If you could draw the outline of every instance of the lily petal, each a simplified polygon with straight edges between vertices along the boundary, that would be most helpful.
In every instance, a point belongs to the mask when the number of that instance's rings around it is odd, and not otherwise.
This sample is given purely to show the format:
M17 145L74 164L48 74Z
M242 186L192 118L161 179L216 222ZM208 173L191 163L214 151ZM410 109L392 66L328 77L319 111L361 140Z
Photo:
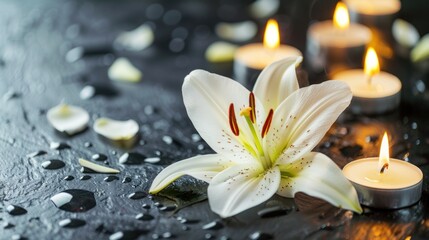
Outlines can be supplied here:
M223 156L219 154L211 154L207 155L201 155L197 156L187 159L179 161L170 165L161 171L156 177L153 181L151 186L149 192L154 194L160 191L178 178L184 175L189 175L193 177L203 181L210 182L213 177L220 172L226 168L234 164L227 156Z
M253 91L258 99L262 101L264 106L267 111L271 109L275 110L285 98L289 96L293 92L300 88L297 81L295 69L300 63L302 61L302 57L289 57L278 61L271 64L262 71L259 76L255 84Z
M312 85L298 90L290 95L278 108L274 114L274 118L272 122L272 128L267 136L266 146L270 155L271 159L277 159L277 164L284 164L301 158L303 154L310 152L316 146L339 116L346 108L349 105L352 98L352 94L347 84L337 81L330 80L321 84Z
M208 188L208 196L211 209L222 217L229 217L255 206L267 200L276 193L280 183L280 172L278 167L273 167L265 172L260 165L254 164L239 164L231 167L220 173L213 178Z
M247 150L243 147L238 138L232 133L228 119L228 110L231 103L235 105L235 113L238 117L241 110L249 105L249 96L250 92L244 87L234 80L215 74L210 73L202 70L193 70L185 79L182 88L184 102L188 115L197 131L212 149L218 153L237 154L236 158L246 155L250 155ZM258 121L263 121L265 114L261 103L256 99L256 113ZM237 117L238 126L242 127L247 125L244 118ZM243 133L250 137L251 133L245 127L240 129Z
M310 152L303 156L303 158L295 162L280 166L282 177L279 189L277 193L282 196L292 198L298 192L302 192L314 197L322 199L330 203L335 206L361 213L362 209L359 203L356 191L350 182L346 179L337 165L328 157L322 153Z

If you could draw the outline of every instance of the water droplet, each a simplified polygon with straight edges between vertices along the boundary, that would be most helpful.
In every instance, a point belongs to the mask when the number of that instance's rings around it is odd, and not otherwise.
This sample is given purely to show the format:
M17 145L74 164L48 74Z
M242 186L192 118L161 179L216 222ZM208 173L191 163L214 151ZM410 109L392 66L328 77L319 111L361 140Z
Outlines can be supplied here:
M15 205L9 205L6 207L6 211L11 215L17 216L18 215L22 215L27 213L27 210L19 206Z
M162 157L162 152L159 150L158 150L154 151L154 153L155 155L160 157L161 155Z
M181 21L182 15L179 11L173 9L166 12L163 17L163 22L167 25L175 25L179 23Z
M102 180L106 182L111 182L117 180L119 180L119 177L111 175L106 177Z
M416 122L412 122L411 127L414 131L416 128L417 130L418 126Z
M96 161L104 161L108 159L108 157L106 155L100 153L92 155L92 159Z
M84 175L80 177L80 180L84 180L83 181L91 179L91 176L87 175Z
M47 152L42 150L38 150L40 151L36 151L26 155L28 158L32 158L43 155L47 154Z
M92 143L88 142L85 142L84 145L84 147L89 148L93 146Z
M76 189L70 189L61 192L51 197L51 201L53 202L56 207L62 210L70 212L85 212L91 209L97 205L95 200L94 193L86 190Z
M147 196L148 195L144 192L138 191L133 193L132 193L128 195L129 200L130 199L137 200L137 199L141 199Z
M162 237L165 239L173 238L175 236L170 232L166 232L162 234Z
M85 173L97 173L97 172L91 169L85 167L81 167L80 170L80 172Z
M172 211L176 209L176 206L174 205L168 205L170 206L165 206L159 207L159 210L164 211Z
M149 221L154 219L155 218L151 215L146 213L141 213L137 215L136 215L135 219L143 221Z
M154 206L155 206L159 208L165 205L161 204L163 203L158 202L154 202Z
M2 225L4 229L9 229L15 227L15 225L11 223L6 221L6 223L5 221Z
M69 181L74 180L74 177L70 175L66 176L63 178L65 181Z
M95 90L94 86L89 85L84 87L83 86L82 90L81 90L79 95L81 99L86 100L91 98L95 96L96 92L96 88Z
M45 169L52 170L54 170L62 168L66 165L65 164L63 161L55 159L51 160L50 160L42 162L41 166Z
M145 203L142 205L142 208L146 209L150 209L151 207L149 204Z
M195 133L191 135L191 138L193 142L197 142L201 141L201 136L199 134Z
M61 227L68 228L77 228L85 225L87 223L83 220L72 218L68 218L60 221L59 224Z
M144 113L149 116L150 115L154 114L155 112L155 108L153 106L149 105L148 105L144 107Z
M173 142L173 138L170 136L166 135L162 137L162 139L166 144L171 145Z
M273 236L267 233L265 233L257 231L258 232L255 232L249 235L249 238L252 240L266 240L273 239Z
M199 222L199 220L193 219L180 218L180 220L178 217L179 222L183 224L194 224Z
M220 222L216 220L216 221L211 222L204 225L202 227L203 230L217 230L223 228L223 224Z
M129 177L124 177L122 181L122 183L127 183L131 182L132 179Z
M120 231L113 234L109 236L109 240L131 240L136 239L141 235L145 233L145 232L140 230L136 230L134 231Z
M50 144L50 148L54 150L61 150L70 148L70 146L68 144L59 142L51 142Z
M143 155L139 153L135 152L130 152L128 153L124 153L119 159L119 163L124 164L131 165L135 165L142 164L145 160L146 157Z
M213 239L214 237L212 234L208 233L206 233L204 237L206 239Z
M18 234L15 234L11 236L11 240L25 240L28 239Z
M200 151L204 150L205 148L203 144L198 144L197 149Z
M290 209L286 209L280 206L275 206L271 207L265 208L257 212L258 216L262 218L267 218L279 216L288 214L291 210Z
M154 164L159 163L161 159L158 157L149 157L151 158L146 158L144 161L144 162Z
M65 58L67 62L71 63L75 62L81 58L84 54L84 48L80 46L71 49L66 53L66 57Z

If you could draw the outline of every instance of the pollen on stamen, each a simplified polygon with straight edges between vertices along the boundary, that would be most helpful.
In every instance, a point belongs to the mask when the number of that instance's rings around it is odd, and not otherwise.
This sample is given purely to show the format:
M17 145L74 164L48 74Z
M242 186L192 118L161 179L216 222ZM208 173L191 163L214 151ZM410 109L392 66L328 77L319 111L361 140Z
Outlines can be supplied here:
M273 109L270 109L270 110L263 126L261 133L262 138L264 138L268 132L272 121L273 115Z
M255 112L256 108L255 99L253 92L252 91L249 95L249 105L251 109L250 116L251 122L254 123L255 123L256 119L256 110Z
M231 130L235 136L239 136L239 130L235 114L234 108L234 104L232 102L229 107L229 122Z

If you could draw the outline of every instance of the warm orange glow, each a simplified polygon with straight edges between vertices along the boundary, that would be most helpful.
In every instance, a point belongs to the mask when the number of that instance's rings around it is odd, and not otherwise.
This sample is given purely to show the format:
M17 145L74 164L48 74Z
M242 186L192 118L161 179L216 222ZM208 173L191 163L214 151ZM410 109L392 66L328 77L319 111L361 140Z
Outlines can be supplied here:
M383 167L387 169L388 168L390 155L389 152L389 146L387 133L385 132L383 136L381 145L380 149L379 162L378 167L379 165L379 169L382 169ZM385 171L385 169L382 170ZM386 165L387 163L387 167Z
M379 63L377 55L375 51L371 46L367 51L365 56L364 65L364 71L367 76L372 76L379 73L380 71Z
M343 2L338 2L335 9L334 14L333 20L335 28L344 29L348 28L349 24L349 15L348 10L346 6Z
M269 19L267 23L264 35L264 39L263 43L266 48L273 49L277 48L280 44L280 42L279 29L277 21L273 19Z

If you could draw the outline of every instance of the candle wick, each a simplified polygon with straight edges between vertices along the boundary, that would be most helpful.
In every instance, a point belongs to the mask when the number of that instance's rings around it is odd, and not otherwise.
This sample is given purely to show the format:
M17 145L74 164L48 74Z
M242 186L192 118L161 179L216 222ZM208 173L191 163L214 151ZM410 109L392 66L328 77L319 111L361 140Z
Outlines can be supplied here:
M371 74L367 74L366 76L366 80L368 85L372 85L372 79L373 75Z
M380 170L380 174L383 174L386 169L388 169L389 164L387 163L385 163Z

